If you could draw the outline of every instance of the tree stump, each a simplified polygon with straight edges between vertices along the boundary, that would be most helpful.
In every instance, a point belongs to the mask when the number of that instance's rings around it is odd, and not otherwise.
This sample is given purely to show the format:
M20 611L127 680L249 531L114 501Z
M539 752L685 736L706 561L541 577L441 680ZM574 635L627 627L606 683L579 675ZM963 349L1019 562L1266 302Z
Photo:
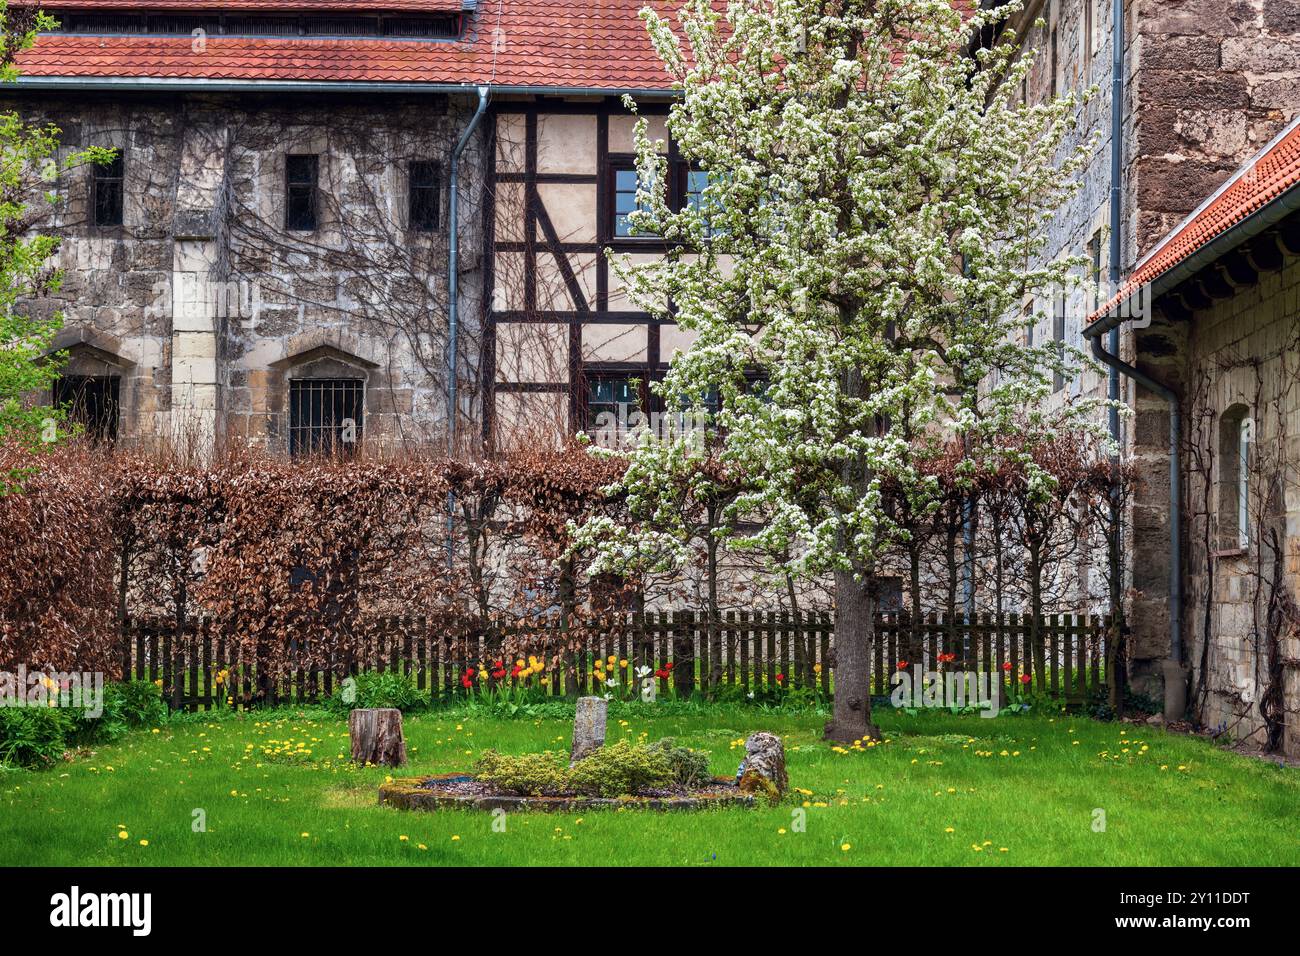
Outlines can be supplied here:
M406 749L402 730L401 711L394 708L377 709L356 709L351 711L349 717L349 733L351 745L351 759L356 763L388 766L403 766L406 762Z
M757 732L749 737L745 742L746 754L739 771L739 789L746 794L766 794L773 803L783 798L789 786L783 742L775 735L765 732Z

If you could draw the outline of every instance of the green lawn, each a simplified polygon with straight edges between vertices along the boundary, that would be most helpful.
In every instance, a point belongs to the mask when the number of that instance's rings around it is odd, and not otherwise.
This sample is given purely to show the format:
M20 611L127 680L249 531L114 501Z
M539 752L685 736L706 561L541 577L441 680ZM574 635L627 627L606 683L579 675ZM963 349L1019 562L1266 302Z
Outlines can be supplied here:
M769 713L728 706L677 717L634 704L611 712L610 736L670 737L711 753L714 772L733 774L743 751L732 744L758 728L781 733L787 744L794 799L781 806L680 813L629 810L562 814L511 814L500 833L483 812L406 813L377 806L376 791L386 772L347 765L345 722L320 711L280 711L175 722L155 732L142 731L46 772L0 772L0 865L584 865L1031 865L1300 865L1300 772L1222 752L1204 741L1076 717L876 714L890 742L862 751L837 752L818 740L823 717ZM445 711L406 718L411 773L465 769L488 746L511 752L568 746L567 720L497 719ZM206 814L206 833L192 828L196 809ZM1105 832L1094 832L1094 811L1105 811ZM287 748L312 752L286 759L273 753Z

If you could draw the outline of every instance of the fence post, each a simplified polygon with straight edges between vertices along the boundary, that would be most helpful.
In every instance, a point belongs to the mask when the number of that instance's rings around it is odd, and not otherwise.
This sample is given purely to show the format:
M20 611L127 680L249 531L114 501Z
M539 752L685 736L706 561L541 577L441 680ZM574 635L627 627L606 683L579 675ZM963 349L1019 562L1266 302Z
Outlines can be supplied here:
M1101 683L1100 664L1102 653L1102 642L1104 631L1101 617L1097 615L1090 615L1091 631L1089 640L1091 660L1090 665L1091 685L1090 690L1095 693Z
M740 687L748 696L750 675L749 668L749 611L740 611L740 630L735 631L740 647Z
M831 692L831 668L829 661L831 654L831 641L834 625L833 615L829 612L816 612L820 624L819 645L819 661L821 665L820 680L820 688L823 695L829 696Z
M672 635L673 633L674 684L678 697L691 697L695 688L695 675L696 657L694 643L694 613L690 611L679 611L672 615L673 620Z
M1050 691L1053 696L1058 695L1058 673L1060 616L1054 613L1050 619L1049 631L1050 661Z

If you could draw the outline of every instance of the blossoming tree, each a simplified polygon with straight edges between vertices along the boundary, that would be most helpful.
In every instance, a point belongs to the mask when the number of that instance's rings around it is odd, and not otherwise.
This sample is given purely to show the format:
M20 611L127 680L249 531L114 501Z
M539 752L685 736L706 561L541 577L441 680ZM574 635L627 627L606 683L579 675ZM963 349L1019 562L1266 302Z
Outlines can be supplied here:
M1074 98L1026 107L1017 97L1030 63L1009 42L980 46L1012 8L961 15L944 0L731 0L723 11L708 0L691 0L679 15L680 29L649 8L642 12L655 48L682 90L668 123L677 151L708 179L681 210L668 206L668 163L640 121L636 140L640 183L634 229L664 237L671 252L648 264L611 256L632 300L695 334L690 350L677 354L658 392L670 406L702 406L707 394L721 398L708 451L694 435L640 436L622 484L632 510L656 519L630 533L599 525L582 529L604 543L598 565L625 568L688 530L670 526L677 509L655 507L683 458L712 454L746 482L717 529L733 545L783 557L779 571L834 575L837 611L833 715L825 736L843 742L878 736L870 714L869 669L882 556L906 532L894 518L899 501L923 511L939 492L916 466L919 448L959 436L987 454L1012 430L1051 432L1054 416L1039 404L1074 355L1054 343L1015 345L1025 299L1067 288L1081 262L1067 257L1043 264L1042 224L1073 190L1073 175L1092 144L1068 145Z
M36 447L60 435L55 424L60 413L31 405L30 396L50 387L59 374L61 363L47 355L61 324L60 316L31 315L29 304L59 289L61 274L51 261L59 247L59 238L39 232L45 214L58 203L57 181L61 173L82 163L111 161L113 151L93 148L72 153L58 160L58 129L52 125L28 125L16 111L0 111L0 442ZM52 28L56 22L34 6L14 6L0 3L0 85L12 82L19 76L14 58L34 44L38 32ZM0 495L17 488L25 473L0 470Z

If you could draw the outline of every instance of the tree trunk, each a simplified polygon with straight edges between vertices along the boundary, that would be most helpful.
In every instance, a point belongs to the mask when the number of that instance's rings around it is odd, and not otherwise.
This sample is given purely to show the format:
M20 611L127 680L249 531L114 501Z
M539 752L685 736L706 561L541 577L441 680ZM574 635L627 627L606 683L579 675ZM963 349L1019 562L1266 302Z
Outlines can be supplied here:
M403 766L406 762L406 750L402 730L401 711L395 708L357 709L349 713L349 733L351 744L351 759L356 763L388 766Z
M880 739L879 729L871 723L870 670L876 603L876 595L869 581L857 581L850 572L838 571L836 575L836 607L833 717L824 730L824 739L850 743L864 738Z

